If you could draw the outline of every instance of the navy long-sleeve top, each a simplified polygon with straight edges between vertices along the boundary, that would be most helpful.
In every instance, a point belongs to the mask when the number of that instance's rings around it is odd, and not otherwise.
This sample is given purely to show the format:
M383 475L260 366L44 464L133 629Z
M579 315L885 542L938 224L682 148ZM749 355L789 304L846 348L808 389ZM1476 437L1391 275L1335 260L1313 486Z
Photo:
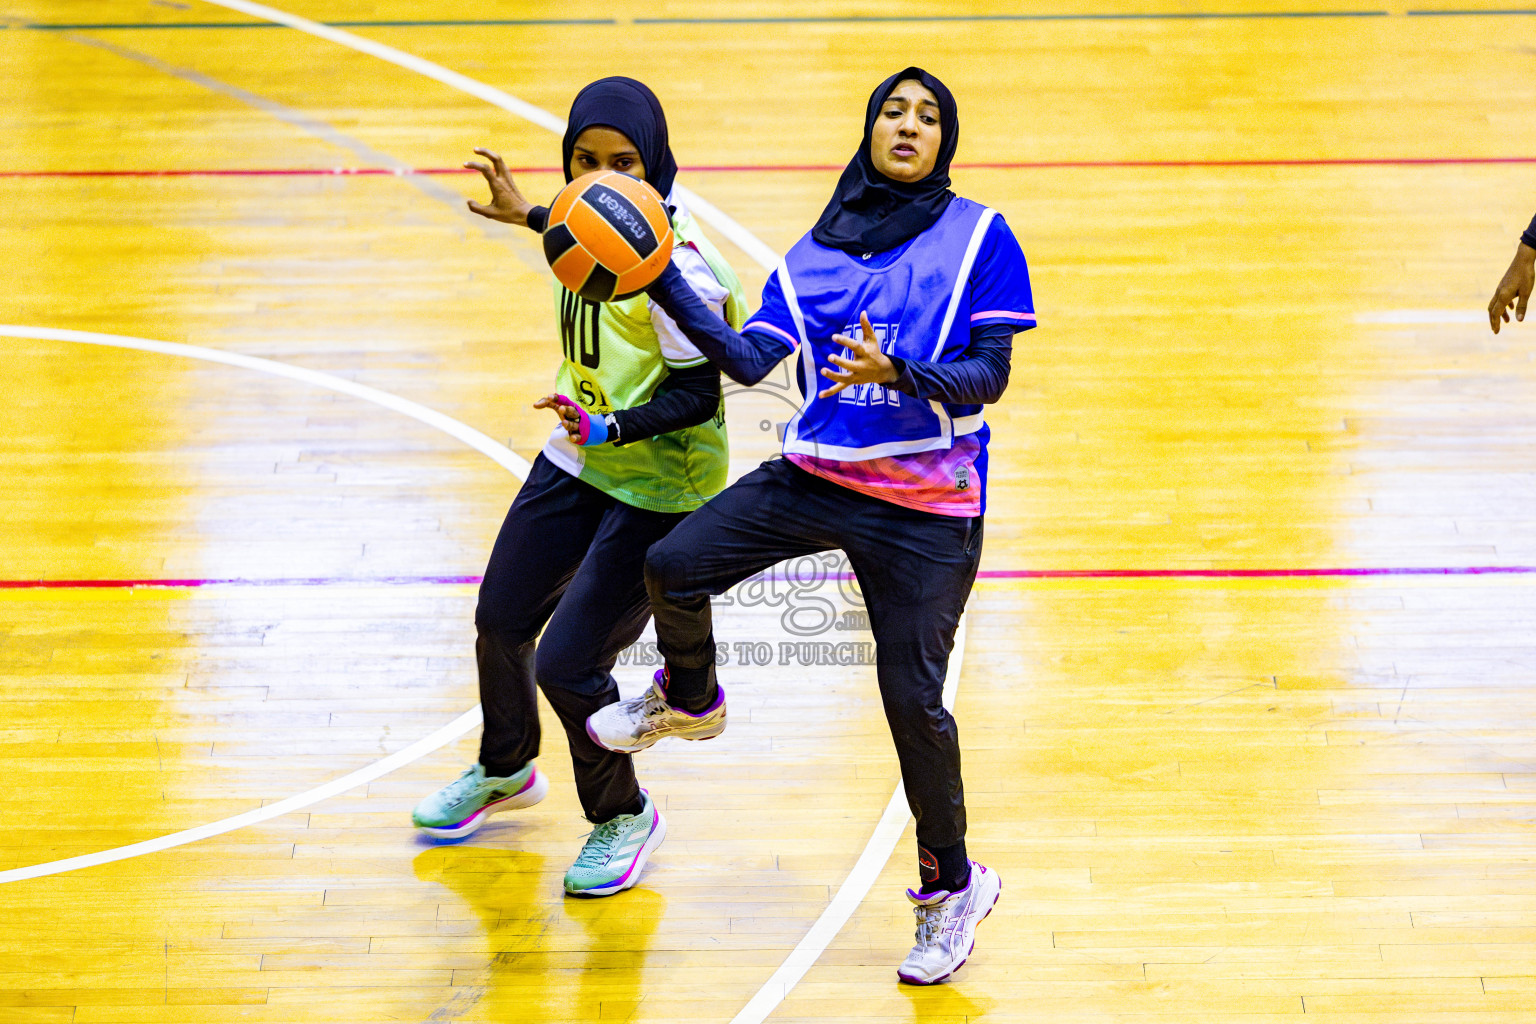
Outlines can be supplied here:
M741 334L712 315L688 286L681 273L671 266L647 290L652 299L668 313L693 344L731 379L746 386L758 383L790 352L784 341L776 336L749 328ZM957 404L989 404L998 401L1008 385L1014 328L1005 324L991 324L972 329L970 341L960 359L944 363L891 358L899 377L886 386L921 399Z

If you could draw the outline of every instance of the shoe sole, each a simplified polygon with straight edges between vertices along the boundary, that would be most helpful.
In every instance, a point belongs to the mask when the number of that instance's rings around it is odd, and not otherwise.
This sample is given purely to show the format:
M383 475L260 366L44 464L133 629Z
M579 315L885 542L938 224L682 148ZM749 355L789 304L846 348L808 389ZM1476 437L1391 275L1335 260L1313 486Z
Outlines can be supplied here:
M712 727L708 733L688 735L676 730L648 734L647 738L628 746L617 746L604 741L594 731L589 720L586 726L587 736L600 747L613 752L631 754L647 749L662 739L673 737L693 741L704 741L717 737L725 731L726 724L723 720L717 728Z
M658 809L656 827L638 852L628 871L618 880L608 885L579 890L566 888L566 895L578 898L596 898L614 894L634 886L638 881L651 853L660 846L665 836L667 826L664 818Z
M954 975L967 962L969 957L974 951L975 942L974 937L972 943L965 956L946 973L931 979L925 979L909 975L898 970L898 976L900 980L909 984L923 986L943 983ZM1002 885L999 879L998 893L984 915L977 923L978 925L988 917L1000 899Z
M477 831L491 814L501 811L510 810L531 806L543 800L548 791L548 779L535 768L533 777L522 790L486 805L469 817L454 825L443 827L416 825L419 830L437 839L456 839L465 837Z

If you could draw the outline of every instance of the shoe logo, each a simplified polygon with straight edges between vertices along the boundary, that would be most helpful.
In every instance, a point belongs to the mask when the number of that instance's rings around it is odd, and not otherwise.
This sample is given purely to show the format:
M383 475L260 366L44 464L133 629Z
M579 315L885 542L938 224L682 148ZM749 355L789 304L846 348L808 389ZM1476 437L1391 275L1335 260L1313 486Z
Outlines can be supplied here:
M936 881L939 876L939 866L935 855L924 847L919 846L918 860L921 880L926 883Z

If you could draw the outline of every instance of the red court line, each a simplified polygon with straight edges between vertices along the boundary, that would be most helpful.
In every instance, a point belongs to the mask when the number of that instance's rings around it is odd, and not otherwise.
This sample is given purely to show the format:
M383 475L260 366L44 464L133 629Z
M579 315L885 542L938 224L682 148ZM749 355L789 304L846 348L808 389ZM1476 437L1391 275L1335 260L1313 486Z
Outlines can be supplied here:
M1117 160L1039 161L959 163L952 165L955 170L1097 169L1220 168L1267 167L1519 165L1536 164L1536 156L1503 157L1427 157L1182 160ZM291 177L453 175L478 173L462 167L415 168L339 167L331 168L137 169L54 170L0 170L0 178L233 177ZM720 172L834 172L843 170L843 165L819 164L727 165L687 165L679 169L697 173ZM509 167L513 173L559 173L559 167Z
M982 579L1241 579L1264 578L1337 578L1496 575L1536 575L1536 566L1416 567L1349 567L1221 569L1116 569L984 570L977 574ZM422 575L359 578L337 577L269 578L242 577L43 580L0 580L0 589L117 589L150 588L186 589L218 586L241 587L306 587L404 585L478 585L483 577L476 575ZM852 578L851 574L829 574L826 578Z

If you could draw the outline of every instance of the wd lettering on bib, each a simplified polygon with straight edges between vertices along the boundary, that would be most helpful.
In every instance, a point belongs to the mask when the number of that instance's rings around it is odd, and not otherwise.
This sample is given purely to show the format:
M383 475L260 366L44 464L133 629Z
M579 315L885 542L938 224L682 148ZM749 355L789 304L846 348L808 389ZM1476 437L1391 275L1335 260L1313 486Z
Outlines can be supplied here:
M859 406L900 405L899 396L882 385L870 383L851 386L839 393L837 397L839 402ZM895 351L899 324L871 323L874 337L883 353L890 355ZM839 333L852 338L861 338L861 328L859 322L845 327ZM840 355L851 360L853 353L845 346Z
M876 384L859 385L820 399L819 369L831 365L830 355L847 351L834 335L858 336L857 318L866 312L882 352L909 360L948 362L963 357L974 314L970 304L969 273L995 211L957 196L934 225L913 239L889 266L873 267L842 251L822 246L809 234L794 245L772 277L786 305L787 328L804 341L799 353L802 404L785 430L784 454L852 462L952 448L955 438L979 432L984 423L980 404L928 401Z

